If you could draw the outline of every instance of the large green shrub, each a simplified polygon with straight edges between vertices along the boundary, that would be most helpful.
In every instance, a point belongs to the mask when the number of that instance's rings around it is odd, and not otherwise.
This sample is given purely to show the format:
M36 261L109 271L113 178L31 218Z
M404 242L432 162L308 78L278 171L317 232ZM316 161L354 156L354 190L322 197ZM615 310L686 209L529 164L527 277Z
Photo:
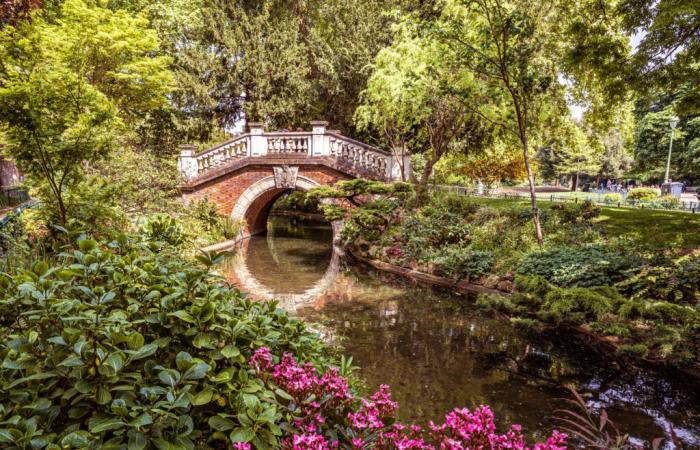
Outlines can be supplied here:
M529 320L536 317L540 322L558 325L582 326L601 336L613 336L618 347L618 353L623 356L638 358L643 357L662 360L677 364L698 367L697 356L700 345L700 314L695 303L689 304L680 304L644 297L652 291L640 291L638 296L630 297L613 286L601 286L564 288L555 286L539 276L516 276L517 292L505 300L488 296L481 297L478 306L503 312L513 317ZM695 288L696 294L698 287L696 283Z
M143 220L139 227L140 231L146 236L148 240L163 242L173 246L179 246L185 241L186 237L183 230L182 225L177 222L174 218L166 214L156 214Z
M516 267L516 273L523 275L540 275L555 285L563 287L581 287L610 285L622 280L625 276L625 271L631 268L635 263L635 258L609 246L595 244L584 246L571 246L555 247L545 251L528 254Z
M631 189L627 196L627 200L634 200L649 201L654 199L660 195L660 191L655 188L641 187Z
M680 199L671 195L665 195L654 199L650 202L650 206L654 208L669 209L678 209L681 205Z
M622 201L622 197L620 193L611 193L604 195L603 201L607 204L616 204Z
M594 218L600 215L602 209L589 200L585 200L581 202L571 203L561 203L552 205L552 209L559 217L561 222L567 224L576 224L589 223Z
M643 265L632 275L626 278L618 284L618 288L623 292L633 298L648 298L692 305L700 304L700 255L688 255L671 262L652 261Z
M291 421L291 413L284 406L289 398L283 391L270 392L245 361L260 346L270 347L276 355L288 351L323 368L326 361L322 344L300 321L292 320L272 303L253 303L212 276L207 270L218 258L202 254L197 264L181 260L160 244L133 244L122 238L106 246L91 240L80 240L77 249L65 252L55 261L38 261L29 269L0 276L0 444L3 448L174 449L230 448L232 440L252 440L257 448L275 448L281 431L276 422Z
M437 255L433 260L437 267L439 274L457 280L467 279L465 280L472 281L488 273L494 264L494 258L492 253L487 251L476 251L468 248L455 246L450 246L440 250Z

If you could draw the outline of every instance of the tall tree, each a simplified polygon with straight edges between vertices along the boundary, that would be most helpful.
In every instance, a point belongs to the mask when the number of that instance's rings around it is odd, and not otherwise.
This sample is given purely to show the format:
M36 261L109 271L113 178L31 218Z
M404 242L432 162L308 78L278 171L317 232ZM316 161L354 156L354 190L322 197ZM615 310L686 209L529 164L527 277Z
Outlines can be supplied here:
M679 97L673 94L661 96L651 103L647 100L639 100L636 105L635 112L636 121L634 131L634 171L643 179L658 181L663 180L668 154L671 136L670 121L677 111L676 102ZM672 180L687 179L693 180L700 178L700 114L695 114L681 115L676 128L673 132L673 142L670 173Z
M65 225L69 212L64 201L64 192L83 178L83 163L106 158L126 131L124 124L132 123L136 117L164 104L171 80L167 67L168 58L153 56L158 42L154 32L148 29L146 18L90 5L81 0L68 0L62 5L60 18L53 24L38 18L17 28L9 27L0 33L0 121L8 139L7 149L19 166L37 185L51 193L44 201L56 204L59 221Z
M667 92L680 92L675 107L678 114L700 112L700 4L696 1L670 0L623 0L618 7L618 11L625 22L627 29L631 32L637 32L642 36L633 59L633 63L636 85L641 92L653 95L660 90Z
M542 244L543 238L536 198L534 172L531 165L531 154L543 104L547 102L557 83L558 64L561 60L561 39L563 31L557 16L561 12L554 1L544 5L524 0L449 0L442 16L435 29L435 34L453 50L456 68L480 81L483 89L489 91L492 99L489 103L467 103L473 113L498 126L515 138L521 147L529 182L533 222L536 239ZM508 114L495 115L493 111L504 111L499 108L493 108L493 104L509 108Z
M505 142L498 140L491 145L488 145L480 151L470 152L455 151L449 154L435 165L435 181L449 184L460 183L479 182L493 184L508 180L515 181L524 181L527 177L522 152L517 146L513 146L510 142Z
M164 42L168 54L173 56L178 89L172 95L177 114L175 124L186 139L202 142L210 141L218 130L231 130L245 121L263 121L273 128L293 128L307 126L310 119L325 118L345 133L356 134L352 116L370 73L370 64L377 52L389 43L394 15L389 13L395 3L389 0L297 0L289 2L278 0L249 1L161 0L157 3L140 0L113 0L112 5L146 11Z
M405 149L425 155L425 162L418 180L418 197L423 199L434 165L451 150L470 152L483 146L490 136L490 129L469 112L465 99L470 92L474 94L474 82L471 76L455 76L445 56L446 49L443 44L417 30L412 20L406 20L398 29L394 42L378 54L367 88L363 93L363 103L356 112L356 120L359 127L364 129L373 128L382 132L400 159ZM476 101L472 96L468 101Z
M548 125L546 130L543 134L542 144L539 148L536 156L539 164L540 174L546 178L560 181L563 176L571 179L571 191L577 191L581 175L596 175L600 169L601 165L602 144L590 139L584 124L580 123L565 115L557 117L552 117L546 122Z

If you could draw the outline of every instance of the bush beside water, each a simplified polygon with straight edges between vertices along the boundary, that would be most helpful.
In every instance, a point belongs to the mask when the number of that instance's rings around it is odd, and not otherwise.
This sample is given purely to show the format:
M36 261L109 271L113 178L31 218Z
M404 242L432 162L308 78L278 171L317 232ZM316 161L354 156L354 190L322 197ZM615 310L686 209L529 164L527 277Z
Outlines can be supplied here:
M546 239L543 247L538 246L532 235L532 211L527 207L487 202L479 203L465 196L438 193L418 208L411 198L396 199L384 233L365 232L364 227L354 222L363 214L357 211L347 214L344 235L349 245L371 257L455 280L464 280L504 291L511 291L515 274L517 290L512 297L484 296L478 302L482 307L501 311L520 323L527 323L532 328L547 326L582 327L617 344L621 356L636 358L643 357L676 365L698 368L700 318L697 313L700 302L700 257L696 252L681 257L672 251L663 254L647 252L643 246L605 236L593 221L603 210L591 202L543 204L541 211L541 221ZM655 197L654 202L672 202L671 198L661 197L652 189L640 189L633 197L642 198Z

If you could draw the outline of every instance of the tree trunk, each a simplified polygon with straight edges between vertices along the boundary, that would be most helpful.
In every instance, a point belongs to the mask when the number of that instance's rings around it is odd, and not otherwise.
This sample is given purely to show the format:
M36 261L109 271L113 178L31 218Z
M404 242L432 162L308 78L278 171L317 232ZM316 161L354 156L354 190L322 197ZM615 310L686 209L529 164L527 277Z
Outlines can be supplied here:
M533 224L535 228L535 234L539 245L543 245L543 238L540 221L540 216L536 198L535 181L529 161L529 154L527 140L526 136L521 135L521 139L523 147L524 160L527 172L531 200L531 204L533 216Z
M537 242L541 247L543 244L543 237L540 220L540 215L537 203L535 185L535 180L529 160L529 146L526 127L526 120L525 115L526 111L521 110L521 106L518 98L514 91L509 87L510 92L518 124L518 134L523 149L524 161L526 168L528 178L531 201L532 217Z
M416 190L417 200L418 205L423 205L427 197L427 193L428 181L432 173L432 169L442 156L442 152L438 152L433 149L433 156L427 161L423 170Z
M571 190L572 192L576 192L578 188L579 182L579 173L577 172L573 178L572 176L572 185Z

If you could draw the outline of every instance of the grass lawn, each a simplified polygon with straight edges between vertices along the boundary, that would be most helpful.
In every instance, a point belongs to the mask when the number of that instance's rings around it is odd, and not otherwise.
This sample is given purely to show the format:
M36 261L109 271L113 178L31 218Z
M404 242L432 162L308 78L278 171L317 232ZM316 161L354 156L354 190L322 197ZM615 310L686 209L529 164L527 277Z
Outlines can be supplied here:
M683 212L668 211L633 208L603 207L602 214L594 221L602 226L606 234L611 237L619 236L631 239L637 243L660 249L669 248L700 248L700 213L694 214ZM529 206L529 201L524 199L507 199L481 198L473 197L474 202L498 208L507 207L513 205ZM548 206L551 203L543 198L538 201Z

